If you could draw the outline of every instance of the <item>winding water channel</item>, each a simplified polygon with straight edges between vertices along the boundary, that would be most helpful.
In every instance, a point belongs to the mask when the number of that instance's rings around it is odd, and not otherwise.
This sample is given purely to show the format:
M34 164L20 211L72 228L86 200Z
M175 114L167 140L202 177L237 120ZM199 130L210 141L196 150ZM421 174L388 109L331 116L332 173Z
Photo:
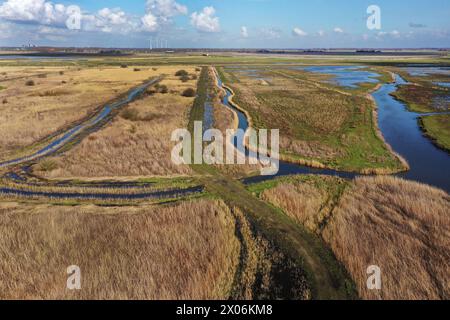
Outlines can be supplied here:
M27 189L33 187L45 186L46 182L36 183L27 182L27 179L13 171L7 173L2 177L15 181L26 188L21 188L0 186L0 194L24 197L42 197L55 199L124 200L139 200L144 199L175 198L187 196L197 193L203 192L203 187L199 186L190 187L183 189L178 188L167 190L143 191L139 193L134 193L126 192L126 189L133 188L146 187L150 184L120 182L102 183L85 183L85 187L101 189L111 189L122 190L123 192L112 193L104 192L93 193L85 192L82 193L61 191L57 192L46 192ZM105 124L111 117L113 111L122 107L135 100L149 87L159 82L162 78L158 77L148 81L141 85L129 91L124 98L116 102L106 105L92 117L61 134L39 150L30 155L0 163L0 168L20 168L19 170L23 175L27 176L29 169L29 164L47 156L53 155L69 143L74 141L84 134L89 133ZM51 184L57 187L71 186L82 187L84 185L77 184L73 185L63 182Z
M407 160L411 168L408 172L397 175L407 179L435 186L450 193L450 171L448 167L450 163L450 155L436 147L429 139L424 136L417 121L420 114L409 112L404 104L398 101L389 94L396 91L398 86L406 83L400 76L395 75L395 83L385 84L372 94L378 106L379 120L379 127L386 140L393 148L398 153ZM347 178L354 178L359 174L326 169L315 169L282 161L280 165L280 170L276 176L260 176L244 179L245 184L269 180L279 176L284 176L292 174L316 174L336 176ZM361 78L359 67L355 67L344 69L340 67L327 67L323 70L315 68L316 71L330 73L336 76L334 81L353 86L357 83L367 82L365 78ZM239 120L239 129L247 130L249 124L245 114L233 106L229 100L232 94L223 84L219 76L219 84L227 93L223 99L223 104L237 113ZM373 82L373 73L366 74ZM357 76L350 74L354 71L358 72Z
M436 147L430 140L424 137L418 124L418 117L422 115L408 111L405 105L389 95L406 82L397 74L395 83L382 85L373 95L378 107L379 126L386 140L393 148L397 152L407 160L411 167L410 171L397 175L404 178L435 186L450 193L450 171L446 169L450 163L450 155ZM148 87L158 82L160 77L131 90L123 100L105 106L94 116L81 124L75 126L64 133L36 152L28 156L0 163L0 168L23 166L39 159L53 154L83 134L101 126L108 119L112 111L121 107L136 99ZM194 187L190 188L164 191L144 192L140 194L110 194L106 193L82 194L62 192L58 193L49 193L0 187L0 193L27 197L34 196L40 196L52 198L97 199L129 199L168 198L188 195L204 191L202 187ZM345 172L328 169L317 169L281 161L279 171L276 176L257 176L242 180L246 184L268 180L280 176L295 174L316 174L336 176L351 179L358 175L355 173ZM334 73L336 82L342 81L344 85L353 86L366 80L358 67L346 69L327 67L327 73ZM246 115L230 103L231 92L223 85L222 80L218 76L218 85L225 90L226 94L223 99L223 104L237 113L239 121L237 126L245 131L249 125ZM125 188L121 185L111 185L105 184L104 188ZM366 74L373 81L373 73ZM14 180L15 175L12 171L9 176ZM134 187L133 183L124 187ZM357 76L351 72L358 72Z

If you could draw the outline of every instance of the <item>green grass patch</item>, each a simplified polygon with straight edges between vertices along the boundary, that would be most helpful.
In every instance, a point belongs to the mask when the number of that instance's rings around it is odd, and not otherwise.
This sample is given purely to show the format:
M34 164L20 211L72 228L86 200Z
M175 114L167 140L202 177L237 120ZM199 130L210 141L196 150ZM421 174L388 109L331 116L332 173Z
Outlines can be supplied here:
M423 117L419 120L422 128L427 136L431 138L438 146L450 152L450 115L437 115L431 116Z
M305 73L298 73L299 80L303 82L296 85L291 84L283 89L276 87L269 91L257 86L250 88L261 107L255 107L247 103L237 84L232 86L236 94L234 100L249 112L255 129L274 128L280 129L280 134L289 140L306 142L318 149L334 150L334 155L324 152L317 152L317 156L305 156L287 149L280 149L281 154L295 161L303 160L320 162L328 167L340 170L350 171L377 170L398 171L402 169L401 163L387 148L384 143L377 135L373 117L373 106L371 101L358 94L347 95L337 92L332 89L314 87L308 83ZM373 84L363 90L373 89ZM280 76L278 71L273 77ZM313 79L317 78L313 75Z

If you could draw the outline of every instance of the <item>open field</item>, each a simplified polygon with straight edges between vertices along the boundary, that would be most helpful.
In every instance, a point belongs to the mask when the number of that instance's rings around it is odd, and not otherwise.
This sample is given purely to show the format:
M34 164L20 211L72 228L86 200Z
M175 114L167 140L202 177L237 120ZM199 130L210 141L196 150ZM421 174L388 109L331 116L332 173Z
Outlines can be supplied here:
M144 69L136 73L133 68L66 69L61 67L56 74L54 68L46 69L44 75L40 69L31 72L29 68L23 68L25 77L20 79L5 81L0 84L6 88L0 91L0 99L2 112L0 116L0 159L5 159L14 155L18 155L27 147L33 149L32 146L49 135L57 132L80 120L90 114L98 107L116 98L147 79L162 74L162 70L156 71L150 68ZM39 75L31 77L30 73Z
M401 64L410 63L421 64L426 63L443 64L450 65L450 59L446 56L437 52L427 55L419 56L403 54L402 56L397 53L391 56L361 55L356 56L351 54L330 56L320 55L282 54L261 54L249 53L245 54L225 52L217 52L205 57L200 53L184 53L168 54L162 53L140 54L122 57L88 57L81 59L57 59L59 58L28 60L21 59L11 60L0 60L0 66L84 66L88 67L107 66L119 66L123 64L135 66L191 65L207 65L260 64L260 65L281 63L292 64L298 64L305 63L309 64L344 63L363 63L373 65L386 65L395 66Z
M106 128L92 134L71 150L62 155L45 161L51 161L55 164L52 170L42 170L42 164L35 165L35 172L47 178L94 178L133 176L137 177L146 176L176 176L192 174L188 166L176 166L171 160L171 151L175 143L171 142L171 135L174 130L187 127L189 113L194 99L190 97L183 97L182 93L188 88L195 88L199 73L196 68L190 67L185 68L190 74L189 81L183 82L175 74L179 68L165 67L158 70L167 76L154 88L148 88L146 97L132 103L121 111L120 115L113 120Z
M320 234L331 247L334 253L350 273L356 283L360 296L365 299L449 299L450 289L447 279L450 260L448 227L450 223L448 213L450 209L450 198L445 192L431 187L390 177L358 178L354 184L347 186L340 179L311 177L294 177L278 181L252 186L250 190L257 193L265 200L283 209L286 214ZM367 277L366 270L369 265L378 265L382 271L382 290L378 291L367 290L366 283Z
M423 129L426 135L432 139L440 147L450 152L450 115L435 115L433 116L422 117L420 121Z
M358 178L354 181L331 176L314 175L274 178L262 183L246 186L238 179L251 176L260 169L256 166L173 165L171 158L173 129L193 128L193 121L210 120L210 126L223 131L237 127L236 113L222 105L223 92L216 85L214 66L236 95L232 99L249 114L250 125L256 128L280 128L282 159L320 168L384 174L402 171L404 167L383 140L377 126L375 104L369 95L379 85L368 83L348 90L330 82L332 76L291 69L297 65L350 63L369 65L380 74L380 82L389 82L398 62L443 63L436 57L337 57L234 54L224 53L203 57L197 54L150 55L45 61L0 61L0 97L3 101L0 131L0 159L17 157L46 144L42 140L74 124L147 79L162 76L162 80L150 88L137 100L112 113L99 130L88 131L53 155L44 157L32 164L31 171L16 165L0 169L0 187L29 192L44 192L40 197L2 192L0 203L0 298L98 299L353 299L359 297L366 299L445 299L450 297L450 289L446 281L450 259L448 234L450 199L444 191L389 177ZM447 144L448 116L434 116L423 118L439 144ZM373 263L382 268L383 290L375 292L365 290L366 268ZM82 291L73 293L65 290L67 276L65 270L71 264L80 265L83 274ZM134 198L137 194L200 188L189 194ZM184 68L189 76L174 75ZM104 199L103 194L125 198ZM51 197L65 192L69 197Z
M280 129L280 143L282 158L289 161L309 165L320 168L327 167L350 171L387 173L404 170L403 166L377 135L377 130L373 115L373 102L364 95L351 93L315 81L326 79L326 76L313 75L309 78L306 72L288 70L272 66L270 69L256 69L259 75L249 76L241 72L233 72L234 68L222 68L221 73L225 81L231 85L236 94L235 102L249 112L253 127Z
M222 202L201 200L163 207L151 206L142 207L108 208L89 205L78 207L63 207L43 205L30 206L13 203L1 203L0 208L0 227L2 236L0 240L0 298L5 299L225 299L229 297L239 258L239 242L235 235L234 220L229 210ZM66 268L71 265L80 266L82 275L82 290L73 292L66 289Z

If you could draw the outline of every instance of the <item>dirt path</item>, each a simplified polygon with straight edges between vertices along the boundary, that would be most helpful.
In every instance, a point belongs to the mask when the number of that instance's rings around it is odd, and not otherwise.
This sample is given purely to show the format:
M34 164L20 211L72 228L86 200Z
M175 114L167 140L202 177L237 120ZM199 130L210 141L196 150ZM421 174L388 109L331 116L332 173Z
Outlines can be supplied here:
M200 175L199 181L209 193L222 199L231 207L237 207L247 216L253 228L279 250L295 261L298 266L306 273L308 281L312 289L312 299L347 299L356 298L357 295L352 282L344 269L320 238L304 229L282 212L259 199L246 189L242 183L232 177L221 173L216 167L205 165L192 165L193 170ZM189 128L193 129L193 121L203 121L204 103L206 99L206 91L198 90L198 96L191 112ZM199 83L199 87L205 87L207 78L201 77ZM207 69L203 69L203 74Z
M255 229L260 232L263 236L284 253L298 263L305 272L312 289L312 298L320 300L327 299L351 299L356 297L356 293L352 288L351 281L346 272L320 238L297 224L282 212L260 200L248 191L241 183L214 170L203 166L198 166L193 169L200 173L204 174L204 178L200 179L208 192L221 198L231 207L237 207L245 213Z

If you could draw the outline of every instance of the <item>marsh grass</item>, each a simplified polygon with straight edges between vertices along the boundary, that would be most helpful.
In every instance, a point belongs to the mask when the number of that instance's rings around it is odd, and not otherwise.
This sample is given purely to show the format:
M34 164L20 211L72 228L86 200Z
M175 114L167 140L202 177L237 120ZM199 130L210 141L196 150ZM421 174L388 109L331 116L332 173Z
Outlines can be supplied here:
M68 152L54 158L59 165L58 169L48 173L37 173L53 179L80 177L85 178L118 177L178 176L189 175L193 171L186 165L177 166L173 163L171 157L172 148L176 143L171 141L172 132L176 129L185 128L188 123L188 116L194 99L189 97L182 97L179 92L195 87L196 82L183 83L175 76L168 74L158 87L157 91L164 91L165 87L170 87L175 93L160 93L156 92L132 103L122 110L120 116L115 118L110 124L101 130L92 134ZM195 68L185 68L193 73Z
M419 122L426 136L427 136L433 140L437 146L449 152L450 152L450 115L435 115L431 116L422 117Z
M366 299L448 299L450 295L450 286L448 280L448 270L450 259L450 238L447 232L450 224L450 197L443 191L428 186L391 177L378 177L374 178L360 178L356 180L355 186L346 192L323 234L325 240L330 244L339 260L344 263L356 282L361 296ZM377 265L381 268L383 282L381 291L368 290L366 286L367 275L366 270L369 265Z
M240 82L233 82L232 86L236 94L235 101L249 113L254 127L258 129L267 128L275 128L280 129L280 146L282 159L291 162L322 168L327 167L341 170L363 172L371 171L379 173L384 172L390 173L404 170L404 166L377 134L376 122L373 116L374 106L373 101L359 94L353 94L311 81L293 76L285 70L279 70L272 68L263 72L270 74L271 80L271 86L260 86L257 81L226 69L221 71L227 78L238 77Z
M0 204L0 253L3 258L0 262L0 298L5 299L203 299L228 299L239 257L239 242L235 235L235 223L229 209L220 201L201 200L165 206L127 207L106 208L88 205L74 207L9 203ZM79 265L82 275L82 290L70 291L66 289L67 274L66 270L69 265Z
M19 67L15 68L8 68L11 77L4 81L6 88L0 92L0 100L7 99L8 103L3 106L5 110L0 116L0 159L5 160L20 154L26 148L34 148L47 137L68 128L96 111L104 104L124 94L148 78L160 75L161 74L147 69L141 72L134 72L130 69L110 68L103 68L101 72L97 69L73 68L66 68L64 74L60 76L61 67L55 68L38 68ZM34 86L24 86L26 80L36 81ZM160 72L172 72L173 67L163 67ZM47 78L41 78L37 81L37 75L41 73L47 73Z
M450 224L450 196L441 190L414 182L386 176L357 178L354 183L340 183L338 178L325 178L300 176L286 178L253 186L249 189L281 209L299 223L320 234L329 245L338 259L343 263L355 282L360 296L365 299L399 299L403 300L418 299L449 299L450 287L447 279L450 260L450 238L447 230ZM366 272L370 265L380 266L382 273L382 290L368 290L366 284L368 276Z

